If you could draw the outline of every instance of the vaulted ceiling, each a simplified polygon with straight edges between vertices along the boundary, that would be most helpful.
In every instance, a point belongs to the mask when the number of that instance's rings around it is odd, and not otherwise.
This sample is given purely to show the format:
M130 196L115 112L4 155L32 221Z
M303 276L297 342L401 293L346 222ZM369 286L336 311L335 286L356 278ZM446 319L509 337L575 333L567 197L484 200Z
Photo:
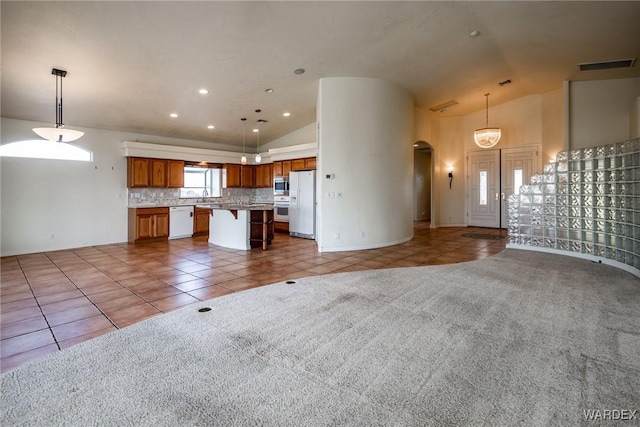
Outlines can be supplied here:
M53 67L69 71L63 86L65 123L70 127L92 127L238 145L242 143L242 116L253 126L259 117L268 123L261 125L260 140L265 143L314 121L318 81L324 77L379 77L395 82L413 93L417 107L426 109L455 99L459 104L439 115L462 115L483 109L487 91L492 105L560 88L564 80L640 77L640 67L594 71L578 71L577 63L640 57L640 2L481 2L434 2L430 1L386 2L151 2L42 2L1 1L2 68L1 99L2 117L55 123L55 77L50 73ZM204 96L197 92L203 87L210 92ZM293 72L304 67L303 75ZM500 86L508 78L513 83Z

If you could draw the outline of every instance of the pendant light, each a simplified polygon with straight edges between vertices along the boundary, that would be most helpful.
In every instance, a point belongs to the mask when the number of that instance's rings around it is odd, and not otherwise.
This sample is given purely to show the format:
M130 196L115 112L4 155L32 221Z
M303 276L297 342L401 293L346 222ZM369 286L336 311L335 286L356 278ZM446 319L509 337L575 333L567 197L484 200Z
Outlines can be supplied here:
M83 136L84 132L68 129L66 129L63 120L62 87L62 79L66 76L67 71L54 68L52 70L52 74L56 76L56 122L55 127L35 128L33 130L36 134L45 139L55 142L71 142Z
M258 125L257 132L256 131L257 137L257 152L255 156L255 162L257 163L261 163L261 159L259 142L260 126L259 126L261 122L265 122L261 119L256 120L256 121ZM255 112L259 114L261 111L260 109L256 109Z
M245 118L241 118L241 120L243 123L243 153L241 157L241 163L242 165L246 165L247 161L247 158L245 152L245 123L247 119Z
M475 130L474 135L475 144L482 148L490 148L494 146L499 142L501 135L501 128L489 128L488 123L488 99L489 93L485 93L486 103L486 121L485 128Z

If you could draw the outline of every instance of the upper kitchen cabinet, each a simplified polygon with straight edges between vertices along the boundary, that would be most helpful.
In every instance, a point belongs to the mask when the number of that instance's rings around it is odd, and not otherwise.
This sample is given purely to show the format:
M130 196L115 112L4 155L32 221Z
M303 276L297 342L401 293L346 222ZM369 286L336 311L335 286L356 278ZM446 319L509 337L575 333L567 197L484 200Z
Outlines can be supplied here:
M166 188L180 188L184 186L184 161L178 160L152 159L146 158L128 157L128 188L145 188L149 187Z
M224 177L223 181L224 181L223 187L227 188L240 187L241 185L241 165L235 164L224 164L223 169L224 173Z
M290 172L292 169L291 164L291 160L286 160L284 161L277 161L273 162L272 166L273 170L273 177L288 177Z
M309 158L295 159L291 161L291 170L294 171L312 170L316 169L316 158L314 157Z
M241 187L246 188L253 188L255 185L255 173L256 169L255 166L249 165L241 165Z
M180 188L184 187L184 166L185 162L180 160L168 160L168 179L167 186L170 188Z
M150 166L151 174L150 183L150 187L167 187L167 161L160 159L150 159Z
M150 178L149 159L141 158L129 157L127 165L128 167L128 182L127 186L130 188L137 188L150 187Z
M260 188L265 188L272 187L273 183L272 178L272 164L262 164L256 166L255 183L255 187Z

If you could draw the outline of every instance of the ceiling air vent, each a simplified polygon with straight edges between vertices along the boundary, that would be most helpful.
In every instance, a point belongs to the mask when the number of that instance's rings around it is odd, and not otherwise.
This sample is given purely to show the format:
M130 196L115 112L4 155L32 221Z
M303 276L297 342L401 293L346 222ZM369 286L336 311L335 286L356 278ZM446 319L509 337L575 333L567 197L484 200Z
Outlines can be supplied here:
M606 61L596 62L582 63L578 64L579 70L582 71L588 71L609 69L622 68L631 68L635 65L636 58L629 59L625 59Z
M458 105L458 101L452 100L445 103L429 108L430 111L435 112L443 112L450 108L454 107L454 106Z

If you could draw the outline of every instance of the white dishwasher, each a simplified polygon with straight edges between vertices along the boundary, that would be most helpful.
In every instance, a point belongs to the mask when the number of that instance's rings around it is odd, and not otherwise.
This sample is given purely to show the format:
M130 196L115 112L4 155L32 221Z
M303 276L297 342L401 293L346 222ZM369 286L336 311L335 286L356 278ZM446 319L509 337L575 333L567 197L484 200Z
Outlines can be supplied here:
M169 220L169 239L174 239L188 237L193 236L194 206L174 206L170 207Z

